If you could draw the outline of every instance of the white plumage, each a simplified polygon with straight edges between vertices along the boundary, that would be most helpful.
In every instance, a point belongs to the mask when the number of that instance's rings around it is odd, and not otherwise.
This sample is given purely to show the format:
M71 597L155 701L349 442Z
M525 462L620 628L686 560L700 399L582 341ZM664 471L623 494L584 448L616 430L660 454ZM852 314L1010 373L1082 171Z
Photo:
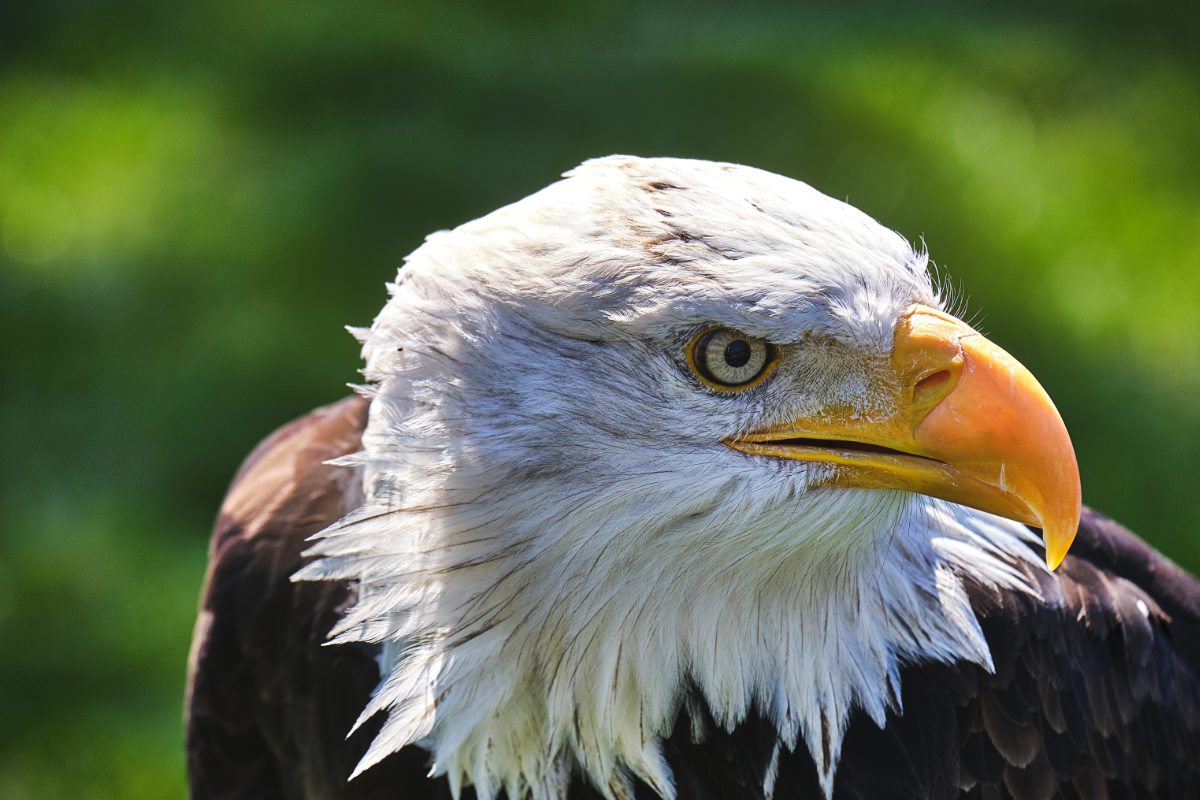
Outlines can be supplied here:
M363 716L388 715L360 770L413 742L428 748L454 788L473 783L479 797L563 798L571 771L581 768L610 799L632 796L631 775L673 798L673 778L659 750L693 684L720 725L733 729L755 708L773 722L783 747L810 750L826 795L831 794L842 735L852 708L860 705L879 725L897 704L900 667L922 660L969 661L991 668L989 651L961 585L961 575L1009 591L1032 592L1023 570L1045 570L1028 545L1036 538L1018 523L921 495L898 491L812 488L833 467L815 462L750 457L723 444L725 439L787 420L843 414L869 419L891 414L886 367L898 318L913 304L941 307L922 253L857 210L795 181L739 165L612 156L586 163L543 191L449 232L436 233L409 258L391 289L391 300L362 338L371 407L362 452L341 462L364 469L363 508L319 534L300 580L353 579L360 592L332 639L383 643L382 682ZM781 355L772 379L744 393L711 392L689 371L682 352L706 326L723 326L774 342Z

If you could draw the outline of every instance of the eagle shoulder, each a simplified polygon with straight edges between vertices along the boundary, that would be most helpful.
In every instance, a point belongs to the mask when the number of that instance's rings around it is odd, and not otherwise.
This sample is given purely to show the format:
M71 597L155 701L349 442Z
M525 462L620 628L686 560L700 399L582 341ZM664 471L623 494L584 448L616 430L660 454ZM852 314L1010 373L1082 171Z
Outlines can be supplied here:
M367 401L353 396L317 410L277 431L255 449L240 468L222 505L210 544L209 562L190 657L185 713L190 790L192 798L355 798L379 795L383 786L423 785L421 797L435 797L436 785L424 780L427 756L413 747L348 785L345 780L375 734L370 723L347 741L345 737L379 679L375 653L365 646L322 647L327 633L354 596L354 587L344 582L292 582L289 577L303 564L307 538L361 503L360 479L354 471L324 462L357 451L366 419Z
M1041 597L973 588L972 602L993 654L995 673L978 672L978 690L962 696L957 711L961 760L960 783L963 789L999 790L1014 797L1121 796L1133 787L1142 796L1183 797L1200 790L1200 587L1194 579L1114 521L1086 508L1073 549L1056 572L1035 575Z

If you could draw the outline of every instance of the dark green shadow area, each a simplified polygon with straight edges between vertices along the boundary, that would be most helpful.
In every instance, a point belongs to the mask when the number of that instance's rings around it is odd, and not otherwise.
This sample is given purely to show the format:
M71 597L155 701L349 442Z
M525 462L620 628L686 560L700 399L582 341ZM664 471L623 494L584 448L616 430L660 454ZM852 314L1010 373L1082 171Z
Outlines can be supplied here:
M370 322L401 259L430 231L453 226L533 191L585 158L617 152L737 160L798 178L857 205L913 240L923 239L969 317L1031 368L1055 399L1076 440L1087 502L1114 515L1192 571L1200 570L1195 483L1200 467L1200 163L1200 75L1192 4L1080 3L963 11L960 4L848 2L799 11L793 3L596 4L570 13L553 4L391 3L83 3L52 0L0 10L0 437L6 453L0 469L0 798L167 798L184 796L180 714L184 667L209 527L229 477L255 442L284 421L342 396L358 365L357 345L340 327Z

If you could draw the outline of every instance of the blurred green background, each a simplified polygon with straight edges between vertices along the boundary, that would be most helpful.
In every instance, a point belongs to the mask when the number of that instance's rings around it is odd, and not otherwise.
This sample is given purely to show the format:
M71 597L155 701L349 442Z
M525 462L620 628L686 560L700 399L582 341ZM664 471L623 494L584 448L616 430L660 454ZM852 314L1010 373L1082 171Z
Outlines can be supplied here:
M1196 481L1200 460L1200 71L1195 4L1094 3L966 11L957 3L842 2L804 11L791 4L589 4L570 10L529 0L489 6L450 2L10 2L0 13L0 708L0 798L176 798L184 796L180 712L185 660L210 525L228 479L254 443L280 423L342 396L358 365L357 346L340 326L370 323L399 261L430 231L455 225L538 188L586 157L618 152L742 161L801 179L857 205L915 241L922 237L985 331L1027 364L1055 398L1076 440L1087 502L1116 516L1194 572L1200 568Z

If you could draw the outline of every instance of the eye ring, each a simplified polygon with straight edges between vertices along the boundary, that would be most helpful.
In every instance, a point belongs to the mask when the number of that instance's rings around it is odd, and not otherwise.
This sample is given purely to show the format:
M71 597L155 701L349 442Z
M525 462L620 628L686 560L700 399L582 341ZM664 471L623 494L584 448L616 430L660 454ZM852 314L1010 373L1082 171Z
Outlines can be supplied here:
M745 390L759 384L770 374L778 359L777 348L766 340L748 335L729 328L708 328L698 333L691 341L685 351L688 364L695 375L708 387L725 392Z

